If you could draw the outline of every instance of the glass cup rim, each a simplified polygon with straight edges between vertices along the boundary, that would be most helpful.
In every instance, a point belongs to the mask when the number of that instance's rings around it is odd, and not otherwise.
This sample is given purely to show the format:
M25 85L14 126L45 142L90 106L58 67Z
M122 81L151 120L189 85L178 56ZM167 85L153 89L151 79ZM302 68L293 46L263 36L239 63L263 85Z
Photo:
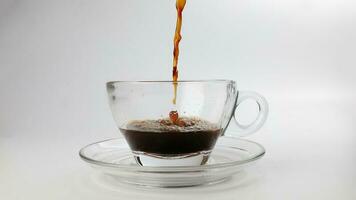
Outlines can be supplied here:
M137 84L156 83L171 83L169 84L176 83L228 83L226 84L237 83L233 80L225 79L207 79L205 80L179 80L175 82L176 81L170 80L127 80L109 81L105 84L108 85L109 85L121 83Z

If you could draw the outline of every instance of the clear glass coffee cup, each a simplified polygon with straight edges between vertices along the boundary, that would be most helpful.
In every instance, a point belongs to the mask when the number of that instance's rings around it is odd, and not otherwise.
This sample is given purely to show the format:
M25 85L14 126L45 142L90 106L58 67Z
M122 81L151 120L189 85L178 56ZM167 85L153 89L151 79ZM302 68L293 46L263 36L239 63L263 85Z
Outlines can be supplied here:
M213 150L216 142L220 137L224 137L226 129L232 120L237 126L238 130L233 133L232 137L239 137L248 135L257 131L264 123L267 117L268 111L268 105L264 97L254 92L249 92L239 91L235 81L229 80L194 80L190 81L176 81L177 87L176 104L172 104L173 92L173 81L114 81L106 83L110 107L116 124L119 129L125 138L137 163L143 166L189 166L204 165L208 160L210 154ZM259 110L258 115L253 123L246 125L242 125L236 120L241 117L236 114L236 108L247 99L252 99L257 103ZM173 112L176 116L178 120L174 121L169 116Z

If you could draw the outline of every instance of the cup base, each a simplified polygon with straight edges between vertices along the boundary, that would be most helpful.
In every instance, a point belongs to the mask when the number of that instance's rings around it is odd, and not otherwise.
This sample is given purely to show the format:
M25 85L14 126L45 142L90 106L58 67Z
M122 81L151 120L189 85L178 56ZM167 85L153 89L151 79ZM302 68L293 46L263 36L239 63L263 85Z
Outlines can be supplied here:
M180 155L171 155L169 156L153 154L142 152L133 151L134 158L137 164L143 166L150 166L154 167L161 166L198 166L206 164L209 158L211 151L206 151Z

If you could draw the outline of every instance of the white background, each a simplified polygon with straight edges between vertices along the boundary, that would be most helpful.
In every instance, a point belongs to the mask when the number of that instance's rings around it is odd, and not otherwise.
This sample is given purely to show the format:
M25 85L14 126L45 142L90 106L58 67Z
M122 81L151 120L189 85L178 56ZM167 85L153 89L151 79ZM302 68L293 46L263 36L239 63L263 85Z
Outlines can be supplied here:
M172 190L154 189L150 190L122 185L118 186L104 186L91 178L94 174L77 156L78 148L95 141L119 136L113 121L106 100L105 82L112 80L170 80L172 57L172 44L176 13L173 0L58 0L0 0L0 199L99 199L128 199L136 194L136 199L179 199L191 197L195 199L208 194L207 199L231 199L240 197L246 199L356 199L356 102L356 2L351 0L188 0L184 14L179 70L181 79L235 79L240 90L254 90L264 95L270 103L270 113L268 121L259 133L249 138L263 144L267 150L266 156L248 171L244 181L236 177L230 181L219 185L194 188L184 188Z

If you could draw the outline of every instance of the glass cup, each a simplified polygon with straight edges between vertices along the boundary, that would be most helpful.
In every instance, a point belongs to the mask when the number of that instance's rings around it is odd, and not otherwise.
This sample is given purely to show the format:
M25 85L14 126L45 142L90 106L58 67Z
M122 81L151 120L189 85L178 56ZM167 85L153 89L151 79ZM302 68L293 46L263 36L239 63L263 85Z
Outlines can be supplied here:
M234 133L236 137L244 136L256 132L265 122L268 112L268 105L265 99L260 95L254 92L246 92L238 91L235 81L229 80L196 80L192 81L177 81L177 87L176 104L172 103L173 93L173 81L115 81L106 83L110 106L115 122L125 138L132 151L134 158L139 165L146 166L189 166L204 165L207 161L211 152L212 151L219 136L223 136L226 129L232 118L239 130ZM180 128L175 131L163 131L139 129L130 129L133 122L154 121L164 121L169 122L169 113L172 111L177 111L179 115L179 119L184 119L208 122L212 126L214 130L207 130L203 128L199 130L180 132ZM242 125L238 123L235 111L239 104L246 99L251 99L255 101L259 108L259 113L255 121L248 125ZM173 123L172 126L178 126Z

